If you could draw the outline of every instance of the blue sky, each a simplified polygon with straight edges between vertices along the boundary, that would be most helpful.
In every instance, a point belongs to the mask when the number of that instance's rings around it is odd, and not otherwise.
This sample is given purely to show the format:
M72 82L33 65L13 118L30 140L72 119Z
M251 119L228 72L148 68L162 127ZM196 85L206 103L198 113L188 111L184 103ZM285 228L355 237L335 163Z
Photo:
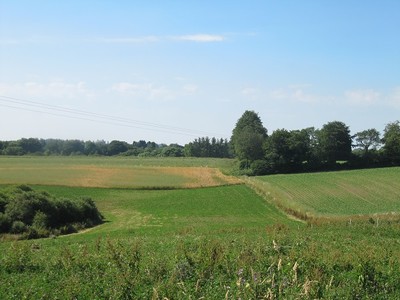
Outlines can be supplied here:
M391 1L190 1L0 1L0 141L27 137L96 140L124 140L128 142L142 139L165 143L186 143L201 135L229 138L237 120L246 109L258 112L269 133L278 128L299 129L313 126L319 128L327 122L337 120L345 122L353 133L370 128L375 128L382 132L386 123L400 119L400 1Z

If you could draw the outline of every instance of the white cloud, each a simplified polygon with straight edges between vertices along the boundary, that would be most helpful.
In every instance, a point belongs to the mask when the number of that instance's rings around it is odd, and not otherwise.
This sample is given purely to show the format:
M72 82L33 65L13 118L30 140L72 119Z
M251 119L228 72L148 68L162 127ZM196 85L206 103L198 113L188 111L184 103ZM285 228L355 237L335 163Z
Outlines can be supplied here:
M319 102L319 98L318 96L313 94L306 91L307 88L311 87L311 85L305 84L302 84L298 85L291 85L285 88L282 88L274 90L269 93L269 98L275 99L278 100L285 100L298 102L309 103L315 103Z
M89 98L94 96L94 93L87 88L85 82L81 81L76 83L70 83L62 81L55 81L44 83L35 82L31 82L8 84L4 83L0 83L0 95L12 97L19 97L40 99L41 98L46 98L73 99L85 97Z
M151 84L135 84L127 82L119 82L121 83L117 83L112 86L112 90L116 91L120 93L137 94L139 94L151 90Z
M201 42L220 42L225 40L226 39L223 35L205 34L196 34L192 35L185 35L173 37L175 38L173 39L186 41Z
M151 83L141 83L119 82L112 86L111 90L114 91L123 96L128 96L141 99L156 100L167 101L176 99L177 97L191 95L195 94L198 90L198 86L193 84L186 84L182 86L176 88L172 88L164 86Z
M241 89L241 94L245 96L249 96L251 97L256 95L258 91L256 88L248 87Z
M355 105L367 105L367 106L375 103L378 102L381 96L380 93L372 89L367 89L363 90L354 90L346 91L345 93L345 97L348 102Z

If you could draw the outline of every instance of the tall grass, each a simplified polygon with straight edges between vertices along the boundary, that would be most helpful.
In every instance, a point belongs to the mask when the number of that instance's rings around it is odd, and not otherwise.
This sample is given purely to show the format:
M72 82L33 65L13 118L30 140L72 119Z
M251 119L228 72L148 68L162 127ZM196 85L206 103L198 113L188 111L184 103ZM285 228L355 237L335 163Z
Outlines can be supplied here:
M280 226L268 226L264 234L256 238L238 234L223 238L205 236L194 238L183 237L150 239L146 237L135 237L119 239L99 237L95 240L71 244L64 239L9 244L3 248L0 264L0 299L7 299L161 299L187 299L191 298L222 299L283 299L287 298L306 299L361 299L372 298L395 299L400 296L399 248L396 242L399 225L387 225L377 228L369 224L359 224L350 228L343 226L324 226L298 230Z

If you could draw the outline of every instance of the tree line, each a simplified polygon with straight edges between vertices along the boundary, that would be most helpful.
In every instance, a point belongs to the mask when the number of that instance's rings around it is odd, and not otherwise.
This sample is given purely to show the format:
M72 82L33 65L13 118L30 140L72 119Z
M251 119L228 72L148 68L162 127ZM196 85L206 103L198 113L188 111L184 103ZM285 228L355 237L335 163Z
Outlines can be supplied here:
M143 140L135 141L130 144L124 141L114 140L110 142L102 141L89 141L53 139L24 138L14 141L0 141L0 155L60 155L64 156L79 155L113 156L117 155L147 157L213 157L222 158L233 157L231 150L230 143L225 139L220 139L205 137L201 137L183 146L175 143L168 145Z
M123 141L113 140L112 142L50 139L24 138L14 141L0 141L0 155L87 155L110 156L116 155L146 157L200 157L237 158L239 165L238 169L240 174L256 175L282 173L315 171L356 168L400 165L400 121L395 121L387 124L382 134L374 128L366 129L351 136L349 127L345 123L338 121L328 122L319 129L312 127L296 130L277 129L269 135L258 114L253 111L245 111L238 120L233 130L230 140L205 137L200 137L185 145L173 144L168 145L142 140L129 143Z
M351 136L349 127L345 123L338 121L329 122L323 125L321 129L309 128L298 130L277 129L269 136L258 114L253 111L245 111L232 131L231 144L234 155L239 159L241 172L251 175L313 171L385 166L400 165L400 121L395 121L386 125L383 136L374 128L363 130Z
M61 155L65 156L76 155L87 155L110 156L119 155L140 156L144 157L149 156L160 156L179 157L184 155L184 147L177 144L172 144L168 145L142 140L134 142L130 144L124 141L114 140L110 142L102 141L87 141L75 140L49 139L27 138L23 138L15 141L0 141L0 155Z

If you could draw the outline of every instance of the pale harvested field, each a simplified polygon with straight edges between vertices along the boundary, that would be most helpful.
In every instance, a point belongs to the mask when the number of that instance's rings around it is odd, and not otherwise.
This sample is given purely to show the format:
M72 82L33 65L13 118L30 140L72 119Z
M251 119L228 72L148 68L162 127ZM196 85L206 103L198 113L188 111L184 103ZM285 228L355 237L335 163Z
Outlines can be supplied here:
M24 164L20 162L16 164L9 163L0 165L0 184L20 184L43 185L54 185L80 187L133 188L189 188L204 187L236 184L241 183L239 179L222 174L217 168L201 167L170 167L127 165L117 165L73 164L70 160L68 164L57 163L51 164L47 163L41 164L35 163L31 165L27 159Z

